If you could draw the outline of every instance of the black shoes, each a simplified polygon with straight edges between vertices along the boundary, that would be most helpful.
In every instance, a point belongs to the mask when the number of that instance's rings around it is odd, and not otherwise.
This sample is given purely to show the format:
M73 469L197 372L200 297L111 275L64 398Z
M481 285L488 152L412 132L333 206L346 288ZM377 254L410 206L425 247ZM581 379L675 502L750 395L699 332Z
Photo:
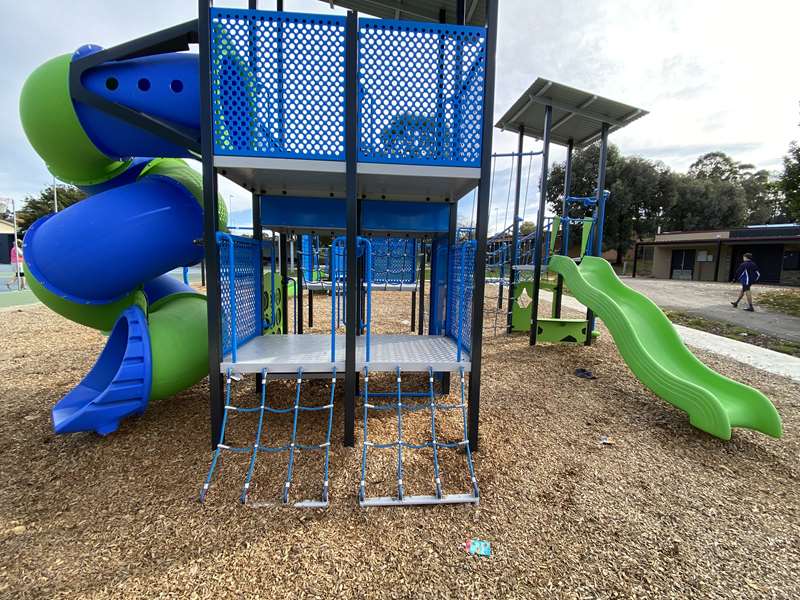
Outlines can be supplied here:
M743 310L750 312L755 312L753 306L750 306L746 308Z
M732 302L730 303L734 308L738 308L738 302Z

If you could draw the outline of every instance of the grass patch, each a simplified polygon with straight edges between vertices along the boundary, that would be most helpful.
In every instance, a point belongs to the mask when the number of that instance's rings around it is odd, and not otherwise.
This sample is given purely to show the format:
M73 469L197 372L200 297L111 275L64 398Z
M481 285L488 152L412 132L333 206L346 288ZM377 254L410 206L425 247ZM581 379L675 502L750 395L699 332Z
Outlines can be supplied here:
M800 290L770 290L759 293L756 299L757 303L766 307L773 311L792 316L800 317Z
M675 311L664 311L668 318L674 323L707 332L793 356L800 357L800 343L785 340L735 325L718 321L707 319L701 316Z

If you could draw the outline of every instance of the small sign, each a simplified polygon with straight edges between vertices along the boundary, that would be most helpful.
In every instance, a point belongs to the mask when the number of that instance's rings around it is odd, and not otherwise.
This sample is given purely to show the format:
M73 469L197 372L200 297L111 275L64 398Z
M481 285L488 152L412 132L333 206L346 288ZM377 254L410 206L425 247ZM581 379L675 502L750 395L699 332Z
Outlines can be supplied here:
M527 309L532 302L532 297L527 293L527 288L523 288L522 292L521 292L516 301L518 305L523 309Z

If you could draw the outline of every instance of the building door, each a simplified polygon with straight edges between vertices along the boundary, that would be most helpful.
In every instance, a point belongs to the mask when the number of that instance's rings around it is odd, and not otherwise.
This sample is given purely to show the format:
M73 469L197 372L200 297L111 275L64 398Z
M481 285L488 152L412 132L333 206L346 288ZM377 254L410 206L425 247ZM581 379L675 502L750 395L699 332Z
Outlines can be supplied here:
M689 280L693 279L695 261L696 259L696 251L693 249L672 249L671 262L670 279Z
M759 267L760 276L759 283L765 283L778 284L780 280L782 268L784 249L783 245L779 244L750 245L734 246L733 253L733 258L731 266L731 279L742 260L743 254L747 252L753 254L753 259Z

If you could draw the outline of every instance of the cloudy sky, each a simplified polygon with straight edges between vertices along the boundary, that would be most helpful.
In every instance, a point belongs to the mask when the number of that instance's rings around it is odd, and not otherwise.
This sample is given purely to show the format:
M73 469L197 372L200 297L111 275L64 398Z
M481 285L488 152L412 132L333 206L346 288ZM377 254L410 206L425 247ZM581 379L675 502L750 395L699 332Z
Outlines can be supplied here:
M800 2L793 0L565 0L501 0L495 115L499 117L538 75L650 110L649 115L611 137L623 152L660 160L682 171L701 153L719 149L761 168L777 170L790 141L800 138L800 79L796 71L797 29L800 18ZM26 76L41 62L90 42L107 47L195 17L196 0L140 0L134 4L102 0L38 0L34 2L4 2L4 17L0 22L0 136L0 195L21 199L48 184L51 179L40 159L26 143L18 118L18 94ZM501 228L507 199L503 189L511 173L499 164L492 228ZM231 184L222 189L235 212L248 209L249 196ZM326 3L315 0L286 0L286 10L327 11ZM515 137L509 133L495 136L495 151L509 151L515 147ZM245 0L219 2L225 6L246 6ZM273 9L275 0L261 0L260 8ZM552 159L561 161L563 154L556 149ZM530 140L529 149L539 148L538 142ZM539 169L535 162L533 184Z

